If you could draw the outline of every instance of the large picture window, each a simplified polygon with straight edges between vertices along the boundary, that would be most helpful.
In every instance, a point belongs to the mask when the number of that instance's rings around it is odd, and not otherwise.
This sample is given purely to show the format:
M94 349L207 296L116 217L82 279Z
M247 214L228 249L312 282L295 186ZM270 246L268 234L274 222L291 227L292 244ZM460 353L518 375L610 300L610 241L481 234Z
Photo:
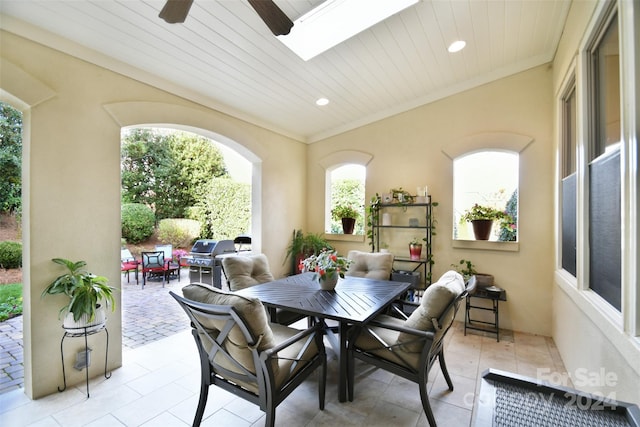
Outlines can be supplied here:
M589 99L592 127L589 133L590 158L589 171L589 287L617 309L621 310L621 179L620 141L621 137L620 118L620 62L618 32L618 15L614 12L605 23L602 30L589 51L590 67L588 71L590 92Z
M576 171L577 139L576 92L575 77L572 77L562 98L562 165L561 210L561 246L561 264L563 269L575 277L577 265L577 175Z

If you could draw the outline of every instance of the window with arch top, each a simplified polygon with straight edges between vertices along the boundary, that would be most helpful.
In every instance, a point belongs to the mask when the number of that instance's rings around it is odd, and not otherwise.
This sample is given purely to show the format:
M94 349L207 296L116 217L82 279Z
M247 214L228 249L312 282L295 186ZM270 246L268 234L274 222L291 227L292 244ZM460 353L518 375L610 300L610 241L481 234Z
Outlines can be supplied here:
M344 235L340 219L331 214L337 206L349 206L357 212L353 235L363 237L365 232L365 194L366 168L373 156L368 153L352 150L343 150L331 154L319 160L319 164L325 169L325 194L324 225L325 233L331 235Z
M443 151L452 160L453 170L453 197L452 204L453 218L452 237L455 247L472 247L508 250L518 250L519 232L519 174L520 154L532 141L531 137L509 133L482 133L467 137L447 146ZM488 221L491 225L491 230L488 235L482 236L474 230L474 225L466 219L474 219L467 213L485 213L493 211L488 217L497 219ZM504 243L500 248L494 247L497 243ZM488 215L479 215L480 219Z

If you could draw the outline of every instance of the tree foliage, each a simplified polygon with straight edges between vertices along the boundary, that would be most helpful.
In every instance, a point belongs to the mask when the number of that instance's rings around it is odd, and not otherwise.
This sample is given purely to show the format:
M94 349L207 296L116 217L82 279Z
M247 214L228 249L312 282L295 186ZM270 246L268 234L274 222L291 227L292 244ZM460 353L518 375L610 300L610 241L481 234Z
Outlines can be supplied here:
M0 211L5 212L19 212L21 208L21 166L22 144L22 113L5 103L0 102Z
M165 133L157 129L137 128L127 133L123 139L122 154L122 203L141 203L152 207L158 220L165 218L180 218L185 216L188 209L202 200L212 178L228 176L223 157L218 149L208 139L193 134L181 132Z
M506 214L510 217L508 221L502 221L500 233L498 240L501 241L517 241L517 224L518 202L518 190L516 189L512 194L506 204L505 210Z
M207 188L208 192L204 200L192 209L189 217L201 222L202 226L201 237L219 240L224 239L232 239L243 234L250 234L251 214L251 202L250 185L236 182L225 178L215 178Z

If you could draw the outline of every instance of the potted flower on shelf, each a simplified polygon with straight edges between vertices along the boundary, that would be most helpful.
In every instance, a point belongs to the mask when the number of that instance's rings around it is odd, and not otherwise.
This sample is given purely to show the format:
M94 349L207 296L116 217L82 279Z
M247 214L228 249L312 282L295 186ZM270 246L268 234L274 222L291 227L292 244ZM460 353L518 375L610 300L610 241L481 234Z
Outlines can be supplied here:
M44 289L42 296L48 295L63 294L68 297L68 302L60 310L60 314L66 313L62 326L69 332L90 332L102 328L106 321L106 307L110 306L112 311L115 311L115 301L113 295L114 288L107 285L108 281L106 277L94 275L85 270L86 262L82 261L73 262L62 258L53 258L53 262L66 268L66 273L59 276Z
M417 238L414 237L412 241L409 243L410 259L413 260L420 260L422 251L422 243L419 242Z
M338 278L344 278L344 274L348 269L352 261L338 255L337 251L323 250L319 254L310 256L303 261L305 271L313 271L317 279L322 290L333 290L337 284Z
M488 240L491 232L492 225L495 220L502 220L508 217L508 216L505 212L489 206L483 206L476 203L472 208L467 210L461 217L461 221L471 222L473 227L475 239L478 240Z
M349 205L342 205L338 204L333 208L331 212L333 219L337 220L341 220L344 234L353 234L355 223L358 217L359 217L359 213L356 209Z

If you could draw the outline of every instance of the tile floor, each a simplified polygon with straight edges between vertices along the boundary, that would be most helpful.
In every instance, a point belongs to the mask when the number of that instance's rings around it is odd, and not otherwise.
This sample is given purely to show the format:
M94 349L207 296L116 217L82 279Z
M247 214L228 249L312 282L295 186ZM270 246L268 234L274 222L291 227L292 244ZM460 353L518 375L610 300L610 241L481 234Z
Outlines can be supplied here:
M0 426L159 426L166 427L191 425L198 399L199 373L196 349L188 330L137 348L123 350L123 366L113 372L109 380L100 376L90 382L91 398L86 398L84 384L32 401L19 389L0 395ZM433 367L429 388L434 413L441 427L470 426L480 376L485 369L491 367L535 377L539 368L547 368L554 372L565 372L564 366L551 338L503 331L500 343L492 337L469 333L464 337L461 323L456 323L447 337L445 353L448 367L456 390L449 392L438 366ZM276 411L276 424L283 426L427 426L416 385L398 377L363 364L358 364L354 402L339 403L337 399L337 359L330 352L326 407L324 411L318 410L316 381L311 380L301 385ZM263 426L265 416L257 407L217 388L212 387L202 426Z

